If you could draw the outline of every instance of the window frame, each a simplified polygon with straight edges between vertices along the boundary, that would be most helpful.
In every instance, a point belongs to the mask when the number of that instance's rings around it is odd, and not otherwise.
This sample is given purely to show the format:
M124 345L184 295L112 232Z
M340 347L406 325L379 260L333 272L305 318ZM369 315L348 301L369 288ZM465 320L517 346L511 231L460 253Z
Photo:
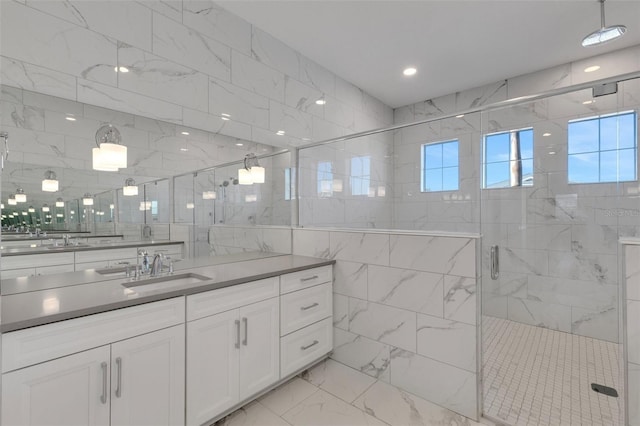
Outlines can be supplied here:
M460 187L460 143L458 138L455 138L442 141L428 142L421 144L420 151L421 164L420 171L420 189L421 193L444 192L448 192L459 191ZM426 168L426 147L431 146L439 145L442 147L446 144L452 144L455 143L457 152L456 159L456 166L444 166L442 165L438 167ZM426 175L427 170L440 170L442 177L440 189L428 189L427 184L427 179ZM456 185L455 189L444 189L444 169L453 169L455 168L458 170L457 175ZM442 164L444 164L444 153L442 155Z
M361 156L355 156L351 157L349 162L350 166L349 180L351 195L354 196L370 196L371 176L371 155L363 155ZM362 174L356 175L353 174L354 166L354 161L362 161ZM354 185L355 179L359 180L358 185ZM364 174L366 168L368 170L368 174ZM358 187L358 191L353 190Z
M482 136L482 178L481 189L484 190L504 189L523 188L530 188L535 186L534 170L535 150L535 132L533 127L530 126L526 127L488 133L487 133ZM511 150L509 145L508 160L502 161L495 161L487 162L487 138L493 136L507 134L507 135L513 132L522 132L525 131L530 131L532 139L531 144L531 157L522 158L518 161L531 161L531 183L524 184L525 178L523 174L522 179L523 184L518 186L487 186L487 165L494 164L506 163L510 166L511 161ZM506 179L510 179L510 175L508 175Z

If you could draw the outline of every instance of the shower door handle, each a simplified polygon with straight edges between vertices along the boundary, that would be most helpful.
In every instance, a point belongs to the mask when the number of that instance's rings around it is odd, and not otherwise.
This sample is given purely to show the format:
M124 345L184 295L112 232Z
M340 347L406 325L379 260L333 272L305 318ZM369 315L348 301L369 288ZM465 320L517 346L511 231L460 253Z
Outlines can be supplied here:
M498 245L493 245L495 246L491 246L491 277L493 280L497 280L499 276L499 249Z

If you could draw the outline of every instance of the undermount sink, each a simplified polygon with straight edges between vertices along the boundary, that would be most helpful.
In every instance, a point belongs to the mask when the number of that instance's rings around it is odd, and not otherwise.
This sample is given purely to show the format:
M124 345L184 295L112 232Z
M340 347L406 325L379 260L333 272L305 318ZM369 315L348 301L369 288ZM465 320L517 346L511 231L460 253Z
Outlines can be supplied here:
M136 291L137 292L164 290L187 285L196 284L201 282L210 280L211 278L202 275L191 273L181 273L183 274L170 275L148 278L137 281L126 282L122 284L125 287Z

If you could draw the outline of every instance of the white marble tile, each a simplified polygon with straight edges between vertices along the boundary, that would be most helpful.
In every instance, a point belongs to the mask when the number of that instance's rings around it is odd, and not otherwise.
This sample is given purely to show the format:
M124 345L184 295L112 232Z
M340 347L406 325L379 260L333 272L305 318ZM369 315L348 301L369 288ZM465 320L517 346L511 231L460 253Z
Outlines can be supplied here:
M316 116L313 116L313 135L312 139L314 142L328 140L352 133L345 128Z
M0 116L1 116L3 126L20 128L28 130L39 131L45 131L45 111L41 108L6 102L2 102L0 106L1 110Z
M571 311L568 306L539 302L535 300L531 300L508 297L508 316L511 320L523 323L566 332L571 332Z
M392 352L391 367L391 384L472 419L477 419L477 382L476 374L427 358L409 352L396 349Z
M206 130L215 134L219 134L229 136L240 139L251 140L251 134L252 130L250 125L234 120L222 120L220 116L215 116L208 113L187 108L183 108L183 124L186 126Z
M284 419L291 424L302 424L310 426L324 426L328 425L337 426L381 426L386 424L358 409L323 390L319 390L310 397L306 399L283 415Z
M357 299L350 298L349 303L349 331L387 344L415 352L416 348L416 313L373 303Z
M204 74L133 47L125 46L120 46L118 50L118 60L119 66L124 66L129 69L129 73L118 73L118 87L127 90L202 111L208 111L208 91L203 89L208 86L208 77Z
M65 20L79 26L86 28L148 51L151 51L151 11L136 2L108 1L65 1L29 0L29 6L39 9L49 14Z
M0 100L3 102L9 102L18 104L23 102L23 90L19 88L9 86L4 84L0 84ZM0 57L0 61L3 59Z
M314 385L351 404L356 398L364 393L376 380L375 379L347 366L330 359L327 359L306 372L302 377Z
M182 22L182 0L138 0L139 3L174 20L178 22Z
M385 267L369 265L368 300L378 303L422 313L442 317L443 313L443 300L444 292L443 287L444 279L443 275L412 270Z
M637 364L640 364L640 301L627 300L627 310L626 314L627 322L627 357L629 362Z
M571 83L571 65L567 64L543 70L508 79L507 83L508 89L508 98L512 99L517 97L540 93L557 88L569 86Z
M353 84L341 78L336 76L335 82L336 86L335 98L336 98L347 105L351 106L355 111L364 111L366 106L367 113L379 117L382 115L379 104L375 102L375 98L370 97L366 100L369 102L365 105L364 92L359 88Z
M336 293L365 300L367 300L367 291L368 269L370 266L366 264L343 261L337 261L334 267L334 284L333 291Z
M333 293L333 326L340 329L344 330L348 330L349 323L348 322L349 315L348 306L348 297L338 294Z
M356 334L336 328L334 328L334 346L333 353L331 357L337 361L373 377L388 382L389 378L390 348L389 346Z
M287 382L258 399L260 403L265 406L278 415L281 416L295 406L319 390L308 382L298 377L296 377Z
M326 102L324 106L324 118L328 121L332 122L344 128L353 129L355 128L355 120L354 109L353 107L330 96L325 96Z
M603 309L617 305L618 293L618 287L614 285L604 285L594 281L570 280L572 279L544 276L528 276L527 293L529 298L543 302L575 306L597 310Z
M263 246L269 251L288 254L292 253L292 240L291 229L284 229L265 227L262 229L263 237Z
M256 60L262 63L282 72L286 75L291 77L298 78L300 65L300 54L276 38L256 27L252 27L251 52L251 56Z
M329 258L329 231L314 231L302 229L293 229L293 253L299 255L323 258Z
M330 232L330 257L335 259L380 265L389 265L389 235L385 234L338 232Z
M281 130L285 131L286 135L295 137L300 139L305 138L310 139L312 136L312 116L305 112L295 109L274 101L270 101L269 106L270 114L269 127L273 132L277 132Z
M615 306L612 306L600 309L591 309L571 306L571 330L572 334L589 337L616 343L621 342L619 335L619 326L618 321L619 313Z
M335 79L335 75L326 69L302 55L300 65L300 80L304 83L328 95L334 95L336 86Z
M251 26L248 22L218 6L216 3L210 0L183 0L183 23L207 36L248 55L251 53Z
M76 100L76 78L70 75L20 61L4 57L0 57L0 80L2 84L49 95L56 96L68 99Z
M204 36L158 13L153 12L153 53L221 80L230 81L231 49L215 40Z
M464 238L391 235L391 243L390 266L432 272L464 276L469 277L475 277L475 240Z
M165 121L178 122L182 121L182 110L180 106L115 88L86 80L78 80L78 101L116 110L144 116Z
M444 280L444 316L445 318L474 325L477 323L477 307L476 303L477 291L476 278L469 278L445 275Z
M248 124L255 125L264 129L269 128L269 102L267 98L237 86L218 80L211 79L209 86L209 112L221 118L223 113L230 115L230 119Z
M237 410L220 422L219 426L288 426L289 424L283 419L272 412L258 401L255 401Z
M117 76L114 70L117 56L116 41L102 35L19 4L15 2L3 2L1 22L2 55L32 64L46 64L47 68L75 76L115 86Z
M316 100L323 98L323 93L314 88L304 84L293 78L286 77L285 82L285 104L290 107L295 108L301 111L306 112L318 117L323 118L324 116L324 106L316 104Z
M472 89L456 93L456 98L455 102L456 106L456 111L461 111L506 100L507 98L507 85L506 80L501 80L501 81Z
M481 425L476 422L442 407L383 382L378 381L353 403L354 405L369 414L392 425L403 425L428 426L437 425L462 426Z
M232 69L231 80L233 84L284 104L284 91L285 83L284 74L269 67L243 54L236 51L232 51Z
M629 401L629 426L640 426L640 365L631 363L628 363L628 383L629 393L628 397Z
M464 369L471 372L476 372L477 368L476 363L476 326L454 321L447 320L427 315L418 314L417 323L417 353L426 357Z
M625 245L625 268L626 290L626 298L629 299L640 301L640 246Z

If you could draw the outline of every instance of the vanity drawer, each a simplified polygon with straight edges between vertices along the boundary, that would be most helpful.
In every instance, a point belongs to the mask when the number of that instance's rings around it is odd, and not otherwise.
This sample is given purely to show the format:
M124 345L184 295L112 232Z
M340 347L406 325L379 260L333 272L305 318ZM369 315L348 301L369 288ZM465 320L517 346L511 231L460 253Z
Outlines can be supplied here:
M56 253L54 252L46 254L39 254L15 256L3 256L2 259L1 266L2 270L43 267L45 266L70 265L74 264L74 252Z
M332 265L328 265L322 267L314 268L288 274L282 275L280 279L280 292L283 294L321 284L327 282L332 282Z
M281 298L281 335L285 335L332 315L332 283L327 283L283 295Z
M333 347L332 336L332 318L327 318L319 322L311 325L281 338L281 377L284 377L295 372L331 351Z
M187 321L191 321L233 309L270 298L278 296L278 287L279 283L278 276L266 279L249 282L193 295L187 296Z

